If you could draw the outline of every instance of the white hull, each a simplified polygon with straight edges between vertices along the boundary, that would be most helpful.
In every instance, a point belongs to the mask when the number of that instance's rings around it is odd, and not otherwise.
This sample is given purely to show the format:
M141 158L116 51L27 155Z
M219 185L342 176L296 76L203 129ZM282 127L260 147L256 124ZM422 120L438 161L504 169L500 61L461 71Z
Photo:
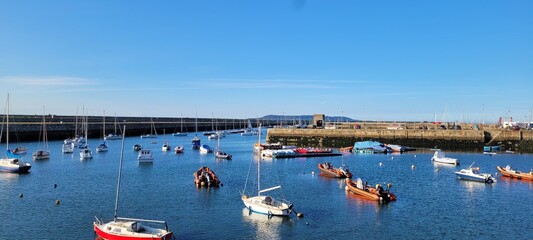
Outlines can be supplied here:
M492 183L496 180L493 179L491 174L483 173L479 173L477 168L474 169L470 168L468 169L463 169L459 172L455 172L458 178L465 180L475 181L488 183Z
M199 151L200 149L200 153L210 153L214 151L208 146L206 146L202 145L201 147L200 145Z
M265 200L271 197L265 196L258 196L250 197L242 196L242 200L244 204L250 211L254 212L268 215L281 216L286 216L290 215L292 206L286 203L276 201L272 199L272 201L269 205Z
M62 153L73 153L74 151L74 147L72 143L68 143L70 144L63 144L62 149Z
M148 149L143 149L145 150L141 150L140 154L138 155L137 159L139 163L152 163L153 161L153 157L150 150Z
M48 151L42 150L40 150L32 154L33 160L45 160L50 158L50 152Z
M90 149L86 148L87 149L83 149L79 154L80 154L80 159L91 159L93 156L92 151Z
M457 159L453 158L445 157L445 156L444 152L440 151L435 151L434 155L431 160L435 162L449 164L455 165L459 165L459 161Z
M110 134L108 135L103 139L108 140L118 140L122 138L122 137L123 136L114 134Z

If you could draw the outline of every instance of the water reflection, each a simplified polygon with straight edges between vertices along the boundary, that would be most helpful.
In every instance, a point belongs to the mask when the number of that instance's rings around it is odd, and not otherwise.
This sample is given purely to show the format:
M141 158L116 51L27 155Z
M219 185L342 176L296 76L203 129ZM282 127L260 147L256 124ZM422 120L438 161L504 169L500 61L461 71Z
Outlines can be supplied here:
M466 189L469 193L472 193L483 189L487 187L492 187L493 184L489 184L482 182L473 181L463 180L458 180L460 179L456 180L459 181L460 185Z
M367 208L372 207L377 211L375 212L379 212L381 204L379 202L367 199L360 197L353 193L347 190L345 190L345 194L347 199L350 204L355 204L356 208L359 210ZM387 204L384 205L388 205L388 202Z
M248 208L242 208L242 215L243 221L255 227L256 232L255 235L255 239L281 239L281 226L284 224L291 224L290 217L288 216L273 216L269 217L268 215L255 213L251 212Z
M447 163L434 162L433 160L433 163L434 167L438 169L439 168L448 168L450 169L455 168L460 165L446 164Z

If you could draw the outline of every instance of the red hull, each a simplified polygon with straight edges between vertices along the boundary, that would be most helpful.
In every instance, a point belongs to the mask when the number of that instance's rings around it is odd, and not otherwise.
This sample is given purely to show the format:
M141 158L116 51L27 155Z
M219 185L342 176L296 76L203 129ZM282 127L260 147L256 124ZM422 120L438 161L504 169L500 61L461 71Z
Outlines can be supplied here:
M106 232L102 230L95 224L94 225L94 232L101 238L107 240L168 240L172 239L172 232L168 232L167 234L161 236L151 237L137 237L133 236L117 235Z

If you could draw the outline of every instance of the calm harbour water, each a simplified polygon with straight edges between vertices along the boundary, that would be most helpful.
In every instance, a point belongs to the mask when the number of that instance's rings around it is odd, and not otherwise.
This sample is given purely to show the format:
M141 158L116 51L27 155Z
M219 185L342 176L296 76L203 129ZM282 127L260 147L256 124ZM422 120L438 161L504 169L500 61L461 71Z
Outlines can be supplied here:
M515 180L497 177L497 182L493 185L458 180L453 172L474 162L484 172L496 173L496 165L508 165L524 171L533 168L533 154L499 154L490 156L479 153L447 152L447 156L459 158L462 166L435 165L431 160L433 152L419 151L395 155L369 155L347 154L338 157L261 160L261 183L264 188L282 184L282 189L275 191L294 204L294 209L305 214L305 218L282 218L248 213L240 199L250 165L252 170L248 187L253 186L257 159L253 156L252 147L257 138L229 135L221 140L222 149L233 155L233 160L215 160L213 155L203 155L189 148L193 133L187 137L159 136L156 145L138 137L126 137L119 212L119 216L126 217L166 220L177 239L356 239L361 238L384 239L508 239L533 239L533 224L531 216L533 212L533 182ZM78 154L61 154L61 141L50 142L51 160L31 161L31 153L37 148L38 142L20 144L29 148L23 159L32 163L31 174L0 174L0 225L4 227L0 234L0 239L95 239L92 224L95 216L108 221L113 215L121 140L109 141L110 149L107 153L94 153L94 159L80 161ZM328 161L338 166L343 162L348 165L355 178L361 177L372 185L392 183L392 190L399 200L388 204L379 204L357 198L344 190L344 180L319 177L317 164ZM208 166L216 172L223 184L221 188L197 189L193 183L193 172L202 166ZM155 159L153 164L138 164L132 147L136 142L152 149ZM161 146L166 139L173 147L178 144L187 146L183 155L161 152ZM199 134L203 142L215 148L217 142ZM92 150L102 140L90 139ZM54 205L57 198L62 202L59 206Z

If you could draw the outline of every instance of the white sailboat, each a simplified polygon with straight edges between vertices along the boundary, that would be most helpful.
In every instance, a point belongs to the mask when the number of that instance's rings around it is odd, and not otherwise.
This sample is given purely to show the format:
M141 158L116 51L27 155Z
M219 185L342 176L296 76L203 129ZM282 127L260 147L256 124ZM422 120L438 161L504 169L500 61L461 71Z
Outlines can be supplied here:
M117 121L116 114L115 112L114 125L114 133L110 133L106 136L103 138L106 140L118 140L122 138L122 135L117 133Z
M151 117L151 121L150 134L141 135L141 138L157 138L157 131L155 127L155 124L152 118Z
M46 121L44 112L44 106L43 109L43 122L42 122L40 135L42 136L42 143L43 145L41 147L41 142L39 142L39 146L37 151L36 151L32 154L33 160L42 160L49 159L50 157L50 151L48 145L47 133L46 126Z
M102 131L103 143L99 144L96 148L96 152L106 152L108 151L108 147L106 143L105 124L105 112L104 110L103 123L103 127Z
M250 197L244 194L246 189L246 184L241 198L244 204L249 211L264 214L271 216L288 216L292 211L293 205L287 202L273 198L272 196L264 195L260 194L264 193L281 188L281 186L277 186L261 190L260 181L260 159L257 159L257 174L257 190L258 188L257 196ZM259 131L260 133L260 126Z
M88 119L86 115L85 118L85 137L86 141L82 149L80 144L79 148L80 147L81 148L79 153L80 157L81 160L88 159L92 159L93 157L93 155L88 143Z
M167 152L165 151L170 151L171 149L171 147L166 139L165 129L163 129L163 135L165 136L165 140L163 145L162 146L162 151Z
M9 93L7 97L6 108L7 109L6 114L6 157L0 159L0 172L21 173L28 173L31 168L31 164L24 162L21 157L15 154L13 154L9 148Z
M187 136L187 133L185 132L183 132L183 117L181 117L180 120L180 132L173 133L173 134L171 135L180 137Z
M149 239L168 240L173 239L173 234L169 229L165 221L128 218L118 217L118 208L120 188L121 172L123 160L124 144L124 138L122 138L122 143L118 175L117 180L117 188L113 221L104 222L97 218L93 223L94 233L103 239L139 240ZM153 225L156 224L164 227L158 228ZM125 125L123 133L125 135Z
M248 125L246 129L243 130L245 131L241 133L241 136L251 136L258 135L258 132L253 129L251 123L249 119L248 120Z
M232 159L232 155L227 153L220 150L220 138L218 138L217 143L217 147L215 153L214 151L215 158L220 159L225 159L230 160Z
M192 149L195 150L199 150L201 145L201 141L199 137L197 135L198 130L197 121L197 117L195 120L195 136L192 140L191 143L192 141Z

